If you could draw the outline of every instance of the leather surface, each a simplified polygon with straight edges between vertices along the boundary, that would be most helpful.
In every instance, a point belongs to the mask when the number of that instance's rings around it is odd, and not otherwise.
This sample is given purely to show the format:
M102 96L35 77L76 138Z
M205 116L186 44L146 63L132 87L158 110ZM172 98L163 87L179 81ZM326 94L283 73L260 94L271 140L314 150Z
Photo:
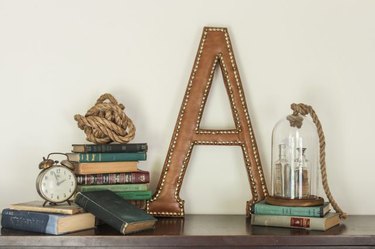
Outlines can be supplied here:
M217 28L205 27L202 36L191 75L180 110L158 185L153 197L147 204L147 211L151 214L156 216L177 217L184 217L184 201L180 199L179 194L184 177L194 145L208 145L241 146L249 179L252 196L252 200L248 201L246 209L248 215L252 204L265 198L268 194L254 134L252 127L240 78L228 33L226 28ZM231 108L236 128L231 130L211 130L198 128L213 78L214 70L220 66L228 96L230 100Z

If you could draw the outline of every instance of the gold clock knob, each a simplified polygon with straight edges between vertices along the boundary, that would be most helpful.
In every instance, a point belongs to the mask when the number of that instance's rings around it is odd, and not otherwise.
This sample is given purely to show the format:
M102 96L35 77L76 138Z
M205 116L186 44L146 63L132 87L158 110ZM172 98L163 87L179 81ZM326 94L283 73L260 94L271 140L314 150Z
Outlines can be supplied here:
M45 169L51 167L53 164L54 166L55 161L51 159L47 159L43 158L43 160L39 165L39 169Z

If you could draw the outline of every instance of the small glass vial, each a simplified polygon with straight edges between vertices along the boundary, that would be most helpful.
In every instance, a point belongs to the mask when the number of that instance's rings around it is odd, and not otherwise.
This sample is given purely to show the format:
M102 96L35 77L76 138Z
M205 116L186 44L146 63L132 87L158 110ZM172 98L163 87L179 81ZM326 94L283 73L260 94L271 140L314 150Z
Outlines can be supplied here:
M310 176L309 172L308 161L306 158L305 154L306 148L297 148L296 166L294 170L295 184L295 198L301 199L305 198L309 198L310 194Z
M274 169L272 173L272 178L273 193L275 196L284 197L288 188L288 184L285 184L286 180L286 174L290 168L286 155L286 145L284 144L279 144L279 157L277 161L275 161Z

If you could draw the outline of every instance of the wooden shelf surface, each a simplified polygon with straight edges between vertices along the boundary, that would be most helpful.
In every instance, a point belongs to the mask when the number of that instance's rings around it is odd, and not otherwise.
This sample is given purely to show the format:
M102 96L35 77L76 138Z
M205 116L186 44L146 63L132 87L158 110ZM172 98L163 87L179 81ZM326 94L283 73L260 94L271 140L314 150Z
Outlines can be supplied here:
M340 225L325 232L296 229L255 226L251 226L249 220L243 215L188 215L184 218L159 218L154 230L145 231L130 235L122 235L106 225L99 226L95 229L57 236L6 229L1 228L0 248L32 248L76 248L83 247L88 249L93 248L184 248L192 247L199 248L203 247L222 248L270 248L274 247L289 248L351 248L355 247L362 248L375 248L375 216L350 216Z

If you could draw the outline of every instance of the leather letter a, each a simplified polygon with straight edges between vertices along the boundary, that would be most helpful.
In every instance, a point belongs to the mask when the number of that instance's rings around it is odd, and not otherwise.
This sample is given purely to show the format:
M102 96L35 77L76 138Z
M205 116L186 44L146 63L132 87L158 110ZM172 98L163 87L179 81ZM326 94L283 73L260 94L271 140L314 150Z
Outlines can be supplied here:
M247 202L246 211L248 215L252 204L265 198L268 194L254 134L251 123L241 82L228 33L226 28L217 28L205 27L203 33L194 65L179 114L159 182L153 197L147 204L147 211L151 214L156 216L177 217L184 217L184 201L180 199L179 194L194 145L208 145L241 146L252 193L252 199ZM211 130L199 128L200 121L213 78L214 70L219 65L221 69L226 89L230 102L235 125L235 129L225 130Z

